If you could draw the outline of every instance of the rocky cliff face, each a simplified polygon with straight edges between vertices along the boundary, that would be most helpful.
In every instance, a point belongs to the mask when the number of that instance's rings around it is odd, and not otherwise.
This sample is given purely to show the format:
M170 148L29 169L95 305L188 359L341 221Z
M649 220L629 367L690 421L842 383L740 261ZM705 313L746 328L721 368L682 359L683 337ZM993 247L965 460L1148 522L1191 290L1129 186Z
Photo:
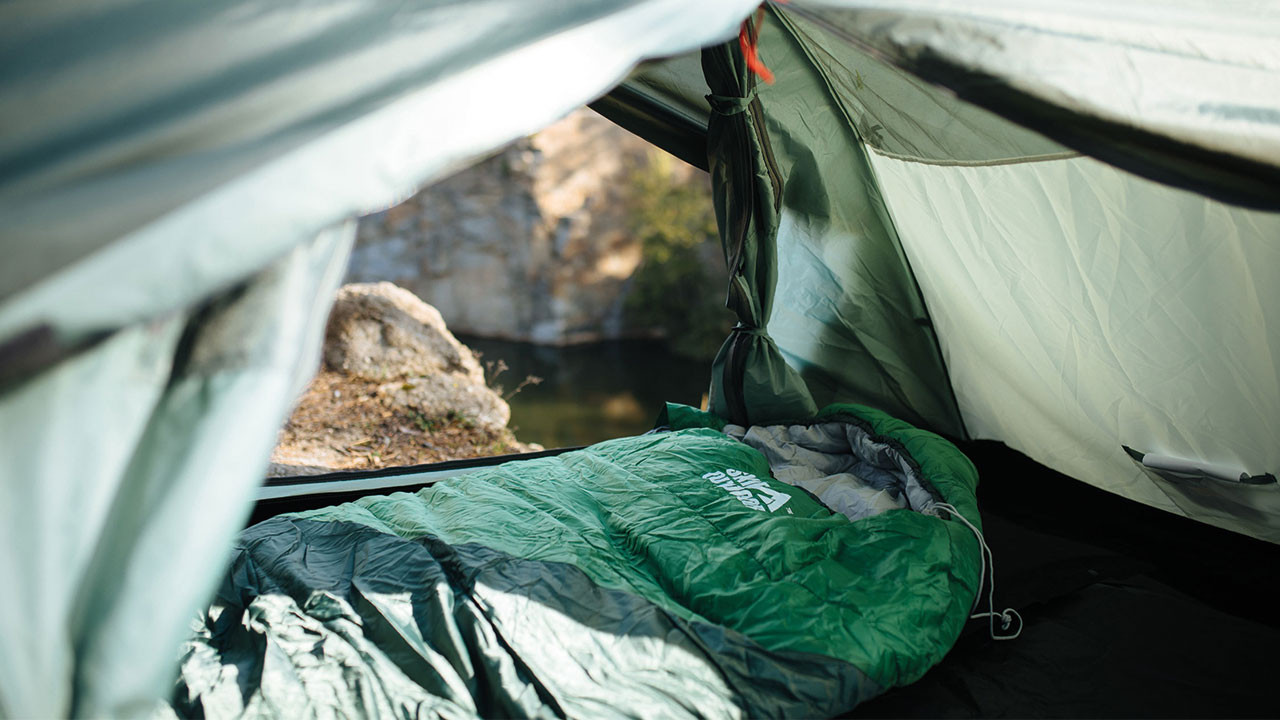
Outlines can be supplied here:
M621 306L629 281L641 259L640 243L628 228L628 192L632 191L631 175L649 164L656 149L584 108L534 136L517 142L493 157L432 186L402 204L362 220L348 275L348 282L393 281L437 308L451 329L464 333L552 344L563 344L623 336L633 330L625 325ZM685 165L677 181L706 183L701 173Z

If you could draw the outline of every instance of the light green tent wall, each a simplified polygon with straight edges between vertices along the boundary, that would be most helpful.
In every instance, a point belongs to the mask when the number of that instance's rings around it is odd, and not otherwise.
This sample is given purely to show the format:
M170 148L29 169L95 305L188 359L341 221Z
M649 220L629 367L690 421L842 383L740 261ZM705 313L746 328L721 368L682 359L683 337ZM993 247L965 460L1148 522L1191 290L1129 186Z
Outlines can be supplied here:
M991 110L1069 147L1142 176L1237 205L1274 210L1280 175L1280 99L1276 94L1280 64L1280 7L1250 0L1140 0L1120 3L1107 0L997 0L979 3L960 3L944 0L826 0L820 13L801 2L792 10L885 63L897 65L969 103Z
M787 54L798 42L839 102L839 111L863 138L870 192L883 201L931 312L966 428L974 437L1000 440L1055 469L1142 502L1280 541L1280 489L1161 478L1137 466L1122 446L1262 473L1280 470L1280 379L1274 359L1280 347L1280 214L1248 209L1138 177L1079 154L876 60L875 46L856 46L842 30L848 22L855 34L884 15L777 16L771 60L782 68L793 62ZM1221 75L1203 67L1174 90L1222 94ZM782 274L782 286L795 288L799 306L812 291L812 271ZM1156 49L1129 52L1145 84ZM794 330L796 323L780 290L778 324ZM828 263L854 278L864 265L860 253L853 261ZM782 346L802 348L809 333L779 336ZM1259 90L1254 72L1234 91ZM1215 143L1219 127L1205 122L1210 132L1194 136ZM935 411L921 411L939 427L950 420ZM772 110L780 127L793 110ZM1275 129L1262 122L1254 136L1274 135ZM1129 27L1120 22L1106 27L1124 37ZM797 105L781 91L775 105ZM1274 72L1269 85L1280 92Z
M1136 465L1121 446L1225 465L1256 474L1280 469L1280 378L1276 362L1280 339L1280 214L1244 210L1135 178L1089 158L991 166L938 168L876 155L874 165L937 324L967 426L976 437L999 439L1051 467L1142 502L1280 542L1280 488L1157 478ZM999 199L1000 211L972 203L974 195Z

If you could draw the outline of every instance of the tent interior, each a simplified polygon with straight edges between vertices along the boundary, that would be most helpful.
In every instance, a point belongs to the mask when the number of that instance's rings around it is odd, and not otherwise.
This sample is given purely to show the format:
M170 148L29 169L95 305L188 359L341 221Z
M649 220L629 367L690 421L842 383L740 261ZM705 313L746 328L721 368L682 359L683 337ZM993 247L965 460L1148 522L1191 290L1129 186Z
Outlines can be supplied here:
M974 462L982 530L977 542L951 518L939 533L956 539L955 586L1017 609L1019 637L1004 641L991 617L969 621L946 656L916 681L844 709L854 716L1276 716L1271 651L1280 639L1280 485L1280 42L1280 9L1254 2L986 2L980 8L939 0L793 0L789 3L559 0L553 3L329 0L298 3L116 1L88 5L18 2L0 6L0 212L5 259L0 265L0 539L0 716L147 715L172 691L180 646L227 571L228 554L245 525L376 495L466 486L466 474L515 459L549 462L565 453L261 481L276 430L316 364L325 318L354 239L354 221L583 105L712 175L721 244L731 273L726 303L739 317L709 372L710 415L741 428L813 418L834 403L858 403L946 439ZM983 537L994 565L970 582Z
M843 717L1271 717L1277 704L1267 682L1275 665L1268 655L1280 633L1275 607L1280 598L1280 580L1274 570L1280 552L1275 545L1172 515L1088 486L1052 470L997 442L971 441L957 444L976 465L980 479L977 495L986 542L991 546L998 575L997 603L1017 608L1027 626L1015 641L993 641L984 622L971 621L947 656L917 682L862 703ZM253 525L284 513L317 510L377 493L412 492L432 482L496 463L561 454L565 449L541 453L323 476L267 479L248 524Z

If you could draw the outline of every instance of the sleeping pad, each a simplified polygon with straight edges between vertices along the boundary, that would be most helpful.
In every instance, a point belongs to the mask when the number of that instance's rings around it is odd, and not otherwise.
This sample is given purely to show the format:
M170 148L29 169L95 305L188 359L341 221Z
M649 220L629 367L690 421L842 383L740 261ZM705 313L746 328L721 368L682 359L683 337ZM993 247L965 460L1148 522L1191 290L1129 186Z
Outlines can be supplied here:
M838 714L893 686L913 682L945 655L966 621L980 583L980 547L969 527L934 505L943 500L977 524L974 466L947 441L868 408L839 404L802 423L742 429L685 406L668 405L662 431L602 443L555 457L509 463L441 481L416 492L370 497L335 507L273 518L243 531L225 581L187 646L172 707L181 715L234 716L243 714L406 717L823 716Z

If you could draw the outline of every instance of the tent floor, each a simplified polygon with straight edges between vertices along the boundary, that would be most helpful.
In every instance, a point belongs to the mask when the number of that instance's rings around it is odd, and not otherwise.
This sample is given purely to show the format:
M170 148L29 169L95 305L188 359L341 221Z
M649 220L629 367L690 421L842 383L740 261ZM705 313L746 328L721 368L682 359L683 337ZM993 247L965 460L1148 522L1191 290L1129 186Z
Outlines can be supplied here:
M962 447L977 464L982 478L978 494L987 538L996 559L996 608L1015 607L1026 621L1022 636L1008 643L989 640L985 623L972 622L951 653L916 684L892 691L858 708L851 717L1280 717L1280 696L1275 691L1275 649L1280 646L1280 547L1142 506L1062 476L996 443L972 443Z

